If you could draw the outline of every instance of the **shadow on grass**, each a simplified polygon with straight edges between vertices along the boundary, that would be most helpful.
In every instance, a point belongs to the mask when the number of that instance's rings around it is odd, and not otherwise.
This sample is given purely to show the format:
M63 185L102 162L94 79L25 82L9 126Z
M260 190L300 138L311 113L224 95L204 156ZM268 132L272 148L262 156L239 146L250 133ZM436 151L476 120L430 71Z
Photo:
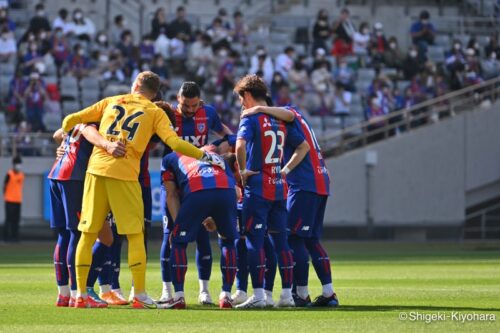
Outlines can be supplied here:
M235 311L240 312L254 311L261 312L269 311L276 312L291 312L295 311L318 312L326 311L347 312L399 312L422 311L436 312L437 311L467 311L472 312L476 311L481 313L500 311L500 308L487 308L458 306L435 306L417 305L413 306L409 305L342 305L338 307L318 307L296 308L274 308L252 309L226 309L222 310L215 306L188 305L187 311L200 311L227 312L231 312ZM126 306L114 306L107 308L113 310L137 310ZM156 309L157 311L176 312L176 309Z

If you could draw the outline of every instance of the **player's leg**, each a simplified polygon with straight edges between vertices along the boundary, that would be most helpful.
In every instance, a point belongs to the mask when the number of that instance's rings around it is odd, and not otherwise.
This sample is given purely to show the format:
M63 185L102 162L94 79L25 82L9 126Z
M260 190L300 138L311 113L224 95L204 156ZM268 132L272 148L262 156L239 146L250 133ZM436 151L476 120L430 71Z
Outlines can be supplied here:
M144 211L144 238L146 253L147 253L148 248L147 243L148 245L148 237L150 233L151 228L152 212L152 194L151 187L149 186L141 186L141 191L143 203Z
M171 254L170 233L170 228L169 224L171 220L168 216L164 216L163 223L163 236L161 248L160 253L160 264L162 279L163 288L162 289L162 294L160 298L157 303L162 304L168 303L173 300L173 288L171 275L170 252Z
M123 237L118 234L115 223L113 223L112 227L114 239L111 256L111 266L112 270L111 275L111 290L114 295L121 300L123 304L129 303L125 298L120 287L119 281L121 268L121 252L123 241Z
M219 308L232 308L231 295L232 284L233 285L237 270L235 241L239 236L236 226L237 221L236 202L236 196L235 191L231 189L225 190L221 189L207 191L206 195L212 200L212 210L209 215L214 218L219 236L218 242L221 250L220 266L222 275L222 290L219 296Z
M65 307L69 305L70 297L70 290L68 284L69 279L67 261L67 254L70 236L69 232L66 228L66 222L61 192L56 181L51 180L49 181L50 191L50 202L51 206L50 215L50 227L57 231L58 239L53 253L56 280L58 288L58 298L56 302L57 306Z
M272 296L277 269L277 260L274 245L269 234L266 234L264 241L264 249L266 260L266 270L264 283L264 287L266 302L267 306L275 306Z
M173 302L165 305L166 308L173 308L182 309L186 308L184 289L185 276L187 269L187 258L186 251L188 243L196 240L198 233L201 228L201 223L207 216L209 204L203 198L201 191L189 194L183 201L173 225L171 235L171 251L170 258L172 283L175 291Z
M96 303L88 297L86 288L87 280L92 261L92 248L103 225L106 217L110 209L106 187L106 178L88 174L85 179L81 219L78 228L81 232L81 236L76 251L76 275L78 292L75 307L104 307L108 304Z
M271 206L270 202L256 195L249 194L244 197L242 216L242 220L245 226L248 265L254 291L254 295L241 304L235 307L240 308L249 308L258 307L260 308L265 306L264 289L263 289L265 270L264 238L264 234L267 226L266 223L267 216Z
M198 302L203 305L213 305L213 302L209 292L209 281L210 279L213 261L209 234L204 228L200 228L196 241L196 262L198 271L199 287L199 293Z
M305 245L310 255L313 266L322 285L322 295L318 296L312 303L312 306L338 306L339 304L337 297L333 289L330 259L328 254L321 244L319 240L322 234L323 223L327 200L328 196L321 196L317 195L315 207L317 207L317 214L315 218L311 237L305 239Z
M138 182L128 181L123 181L106 177L105 182L105 186L111 210L113 213L118 232L127 236L128 242L128 262L134 285L134 296L132 304L132 308L156 308L156 305L151 298L147 295L145 286L146 280L146 254L144 240L144 210L141 189Z
M63 181L57 182L61 197L66 225L66 229L69 230L70 236L68 246L66 262L67 262L68 271L70 282L70 294L71 294L69 306L74 306L77 291L76 270L75 260L76 256L76 250L80 237L80 233L77 228L80 220L80 214L82 206L82 200L84 188L84 182L80 181L73 181Z
M279 301L276 305L279 307L292 307L295 305L293 299L291 291L293 280L293 256L288 244L286 229L287 217L286 204L285 199L281 201L275 201L268 217L269 225L269 235L274 247L278 263L282 284L282 289Z
M295 263L294 270L294 296L295 306L304 307L310 305L310 298L308 289L309 267L309 254L305 246L304 239L308 238L312 233L314 226L314 222L318 214L317 210L321 208L318 206L317 195L313 193L304 191L289 193L287 202L288 218L287 222L289 233L288 241L293 253Z
M101 272L113 242L113 236L111 228L107 220L103 225L103 227L99 233L98 238L93 247L92 256L92 262L87 280L87 295L91 298L96 302L103 302L108 303L98 296L94 289L95 282L96 282L98 277Z

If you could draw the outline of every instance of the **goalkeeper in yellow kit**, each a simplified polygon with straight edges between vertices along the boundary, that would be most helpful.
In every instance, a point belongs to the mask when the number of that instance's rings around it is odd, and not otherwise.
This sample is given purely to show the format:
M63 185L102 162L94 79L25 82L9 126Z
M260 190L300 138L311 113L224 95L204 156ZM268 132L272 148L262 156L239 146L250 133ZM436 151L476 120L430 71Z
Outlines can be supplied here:
M150 101L156 96L160 85L160 78L152 72L142 72L136 78L129 94L106 98L82 111L69 115L64 119L62 127L66 133L79 123L100 122L99 133L108 140L122 142L126 149L126 156L119 158L115 158L102 149L95 147L90 158L85 180L81 216L78 228L82 233L76 252L76 271L78 292L75 307L89 307L86 291L86 282L92 258L92 247L108 213L112 211L116 221L118 233L128 235L128 262L134 283L135 296L131 305L135 308L156 308L155 303L146 295L145 288L146 256L143 231L144 223L141 189L138 180L141 157L151 137L155 134L166 144L179 153L217 165L225 165L219 156L206 153L178 137L164 111Z

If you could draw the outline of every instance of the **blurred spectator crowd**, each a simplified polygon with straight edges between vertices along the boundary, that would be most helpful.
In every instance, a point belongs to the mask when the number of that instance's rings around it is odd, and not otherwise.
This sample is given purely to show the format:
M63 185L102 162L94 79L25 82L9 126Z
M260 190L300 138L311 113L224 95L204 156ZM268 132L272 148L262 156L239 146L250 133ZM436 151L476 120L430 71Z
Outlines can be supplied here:
M224 122L234 129L238 123L239 106L231 93L235 80L246 73L254 73L263 77L270 87L272 99L275 105L294 105L313 116L333 117L339 127L344 128L356 109L361 111L355 121L370 120L375 127L383 125L381 116L406 108L428 99L498 76L500 72L498 33L492 34L486 44L482 46L473 35L465 45L458 39L441 56L443 61L434 61L428 52L437 44L436 31L428 11L422 11L419 18L408 30L408 39L412 40L411 47L402 50L396 37L386 34L382 22L363 22L357 26L352 22L348 8L341 9L332 21L327 10L319 10L311 32L311 43L299 53L291 40L283 43L283 52L273 57L268 52L265 45L253 45L249 40L249 28L242 13L237 11L230 16L223 7L205 30L196 30L187 18L187 9L181 6L176 9L175 18L169 21L163 8L157 9L151 22L151 30L143 36L137 36L129 30L123 16L117 15L107 31L98 31L90 18L80 8L70 12L63 7L55 18L47 17L44 5L39 3L27 29L19 40L14 39L16 25L9 17L9 7L0 7L0 66L7 70L0 70L1 75L10 74L6 94L0 94L0 110L4 110L9 130L15 132L43 132L59 126L62 115L75 111L106 96L129 91L130 80L140 71L150 70L161 76L164 99L173 101L181 81L194 80L202 86L207 103L215 105Z

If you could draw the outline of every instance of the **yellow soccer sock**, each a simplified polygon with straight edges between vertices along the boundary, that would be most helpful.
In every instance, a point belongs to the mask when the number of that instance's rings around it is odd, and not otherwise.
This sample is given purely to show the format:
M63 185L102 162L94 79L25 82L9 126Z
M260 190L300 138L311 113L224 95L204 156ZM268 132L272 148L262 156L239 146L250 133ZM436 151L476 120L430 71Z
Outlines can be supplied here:
M144 236L143 232L135 234L127 234L128 242L128 262L131 272L133 280L134 290L135 296L145 292L146 266L146 253L144 243Z
M97 238L97 233L90 233L82 232L81 236L76 249L75 265L77 284L77 289L80 294L86 294L86 289L87 280L92 260L92 248Z

